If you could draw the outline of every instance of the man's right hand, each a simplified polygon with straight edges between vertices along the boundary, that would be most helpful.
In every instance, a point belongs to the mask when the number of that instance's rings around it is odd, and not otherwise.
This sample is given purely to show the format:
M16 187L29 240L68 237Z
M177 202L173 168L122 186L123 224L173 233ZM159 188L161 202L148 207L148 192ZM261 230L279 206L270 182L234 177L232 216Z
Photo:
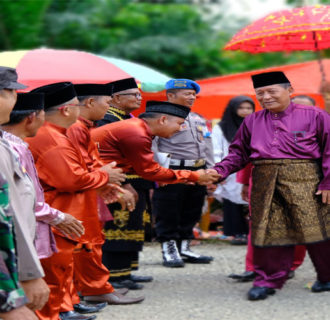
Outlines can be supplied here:
M25 281L21 281L21 284L27 297L29 301L27 305L27 307L33 310L41 310L48 300L49 296L50 290L46 282L41 278Z
M123 192L121 196L118 200L119 203L121 204L122 210L126 210L126 207L130 212L134 211L134 210L136 206L136 202L134 194L131 191L127 190L123 190Z
M81 222L71 215L69 214L65 214L65 216L64 220L60 223L54 226L54 227L60 231L66 236L70 238L75 239L80 237L84 234L85 230L84 227Z
M121 168L116 168L116 162L112 162L102 167L100 170L107 172L109 176L109 183L113 183L118 185L122 185L120 184L125 181L126 177L126 176Z
M35 313L25 306L21 306L21 307L14 309L8 312L2 313L0 313L0 319L7 320L38 320L38 318Z
M197 182L198 184L203 185L207 185L218 182L218 181L221 177L221 175L217 173L217 171L213 169L209 169L205 170L203 169L201 169L196 171L199 175L199 179Z
M137 192L136 191L130 183L126 183L128 184L125 184L121 187L124 189L129 191L134 195L135 201L136 202L137 202L139 197Z

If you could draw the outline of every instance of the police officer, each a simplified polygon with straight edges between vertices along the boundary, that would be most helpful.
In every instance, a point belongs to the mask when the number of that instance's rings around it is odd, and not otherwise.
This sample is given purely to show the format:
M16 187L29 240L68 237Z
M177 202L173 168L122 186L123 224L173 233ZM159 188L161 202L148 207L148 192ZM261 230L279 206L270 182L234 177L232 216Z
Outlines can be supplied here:
M214 258L200 255L190 250L190 241L193 237L193 227L200 219L207 189L203 186L197 185L176 184L172 185L161 186L154 191L153 200L153 208L156 219L156 230L157 238L161 243L163 258L163 265L169 267L184 267L184 262L197 263L210 263ZM181 169L196 170L206 168L212 168L213 164L213 155L211 138L205 120L200 115L191 112L182 126L180 131L168 139L155 137L153 147L156 154L156 159L167 158L171 169ZM200 86L194 81L187 79L172 79L167 82L165 88L168 101L174 103L186 106L190 108L192 107L200 90Z

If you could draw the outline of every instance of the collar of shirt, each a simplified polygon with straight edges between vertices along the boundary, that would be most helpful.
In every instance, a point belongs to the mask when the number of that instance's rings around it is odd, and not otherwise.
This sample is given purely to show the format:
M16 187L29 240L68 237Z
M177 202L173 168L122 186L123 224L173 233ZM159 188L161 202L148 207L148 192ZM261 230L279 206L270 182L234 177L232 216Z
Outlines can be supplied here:
M13 134L6 131L3 131L3 138L7 139L17 144L20 144L26 146L24 147L28 147L28 144L25 142L19 137Z
M272 119L280 119L288 115L292 112L293 107L293 103L290 103L286 109L284 111L280 112L272 112L268 110L267 111L270 115Z
M67 129L63 127L57 125L53 123L46 121L45 120L44 126L46 126L50 127L63 134L66 135L66 133Z
M94 122L85 118L84 118L80 116L79 116L78 120L82 122L84 124L89 128L93 128L94 126Z
M143 119L138 119L142 121L146 130L147 135L151 137L152 140L154 137L151 132L151 130L148 125L146 121Z

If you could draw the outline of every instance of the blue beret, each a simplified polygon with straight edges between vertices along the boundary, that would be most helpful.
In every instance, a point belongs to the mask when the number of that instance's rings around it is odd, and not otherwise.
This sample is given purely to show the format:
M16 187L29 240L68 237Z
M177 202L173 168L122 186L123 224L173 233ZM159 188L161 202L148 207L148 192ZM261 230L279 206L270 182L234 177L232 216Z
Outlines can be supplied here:
M200 89L200 88L199 84L192 80L186 79L171 79L166 83L165 88L166 90L173 89L192 89L196 91L196 93L199 93Z

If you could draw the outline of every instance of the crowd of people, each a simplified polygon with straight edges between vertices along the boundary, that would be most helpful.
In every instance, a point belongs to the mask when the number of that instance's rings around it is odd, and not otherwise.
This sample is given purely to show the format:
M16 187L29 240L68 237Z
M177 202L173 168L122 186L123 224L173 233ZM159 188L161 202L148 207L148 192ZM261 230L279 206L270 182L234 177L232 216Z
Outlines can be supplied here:
M131 290L143 289L143 283L153 281L151 276L133 274L139 267L139 253L143 248L146 224L154 222L156 237L160 244L164 266L171 268L184 267L186 263L209 264L214 258L191 251L194 227L200 219L206 195L212 195L223 202L224 218L224 236L248 244L246 269L244 273L229 276L240 281L255 280L248 294L248 300L262 300L275 293L302 262L307 249L317 273L317 279L312 288L313 292L330 291L330 215L329 115L306 96L291 98L294 89L283 72L272 72L253 75L252 80L262 111L255 112L255 102L248 96L238 96L231 99L220 122L211 133L203 117L190 111L201 88L196 82L188 79L172 79L165 84L167 101L147 101L145 112L134 118L131 113L141 107L141 93L134 79L128 78L104 84L60 82L45 85L24 93L15 92L27 88L18 82L15 69L0 66L0 101L1 147L0 178L1 188L0 217L0 318L7 320L46 320L95 319L96 315L87 315L101 310L108 304L124 305L143 302L144 297L127 294ZM249 203L250 227L246 225L243 207Z

